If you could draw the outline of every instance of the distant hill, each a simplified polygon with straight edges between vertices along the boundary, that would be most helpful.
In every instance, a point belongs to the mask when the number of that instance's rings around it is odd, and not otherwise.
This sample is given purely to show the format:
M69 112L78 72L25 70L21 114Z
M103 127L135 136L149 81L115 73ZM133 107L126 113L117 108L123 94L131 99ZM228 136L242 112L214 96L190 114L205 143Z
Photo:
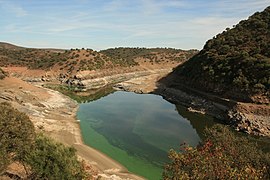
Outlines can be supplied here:
M23 47L18 46L8 43L4 42L0 42L0 49L14 49L12 50L18 49L16 50L20 49L23 49Z
M270 74L270 7L268 7L262 12L257 12L246 20L242 21L231 29L228 28L220 34L219 34L212 39L207 41L203 49L196 55L175 69L171 76L174 76L174 82L172 85L177 86L177 84L185 84L195 88L209 92L216 93L223 97L227 97L242 101L251 102L261 102L259 103L269 102Z
M51 49L44 49L26 48L20 47L6 43L0 43L0 67L15 66L25 66L31 69L40 69L47 70L51 69L64 71L69 72L76 72L78 71L89 70L108 69L118 67L133 67L137 66L142 63L156 64L169 63L167 62L178 63L185 61L191 57L199 51L195 50L190 50L186 51L182 50L167 48L155 48L151 49L143 48L119 48L103 50L99 52L91 49L84 49L86 48L78 49L63 50Z
M68 54L66 62L61 62L57 64L62 69L66 69L70 71L95 70L117 68L124 68L140 66L141 64L160 65L167 63L174 63L176 64L185 61L194 55L199 51L195 50L190 50L186 51L177 49L159 48L147 49L149 48L118 48L103 50L98 52L91 49L86 49L72 49L66 52Z
M26 66L32 69L45 69L51 67L57 62L61 61L65 61L66 57L64 53L64 50L48 49L44 49L28 48L21 47L7 43L0 43L0 66L4 67L5 66Z
M153 63L158 63L163 62L168 60L178 62L182 62L188 59L198 52L197 50L189 50L187 51L178 49L168 48L125 48L122 47L118 48L113 48L105 50L100 51L101 53L106 55L112 59L117 59L121 61L132 62L133 62L137 59L141 59L148 60Z

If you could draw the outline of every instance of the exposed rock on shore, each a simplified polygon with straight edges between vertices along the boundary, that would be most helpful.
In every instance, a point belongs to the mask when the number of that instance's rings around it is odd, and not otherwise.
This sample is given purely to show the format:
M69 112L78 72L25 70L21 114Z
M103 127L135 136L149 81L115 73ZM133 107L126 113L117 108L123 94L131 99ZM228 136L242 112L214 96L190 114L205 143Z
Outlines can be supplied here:
M254 107L254 105L247 106L242 104L238 104L237 106L229 111L228 112L228 120L227 122L233 126L236 130L245 132L249 134L252 134L266 136L270 136L270 109L266 106L261 105L257 105L257 107ZM256 112L253 111L258 111Z

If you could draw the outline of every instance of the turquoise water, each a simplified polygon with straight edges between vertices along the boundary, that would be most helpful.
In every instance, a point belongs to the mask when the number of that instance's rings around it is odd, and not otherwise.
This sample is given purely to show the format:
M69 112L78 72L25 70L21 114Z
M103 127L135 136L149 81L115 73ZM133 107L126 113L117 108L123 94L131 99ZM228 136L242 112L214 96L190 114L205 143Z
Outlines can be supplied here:
M193 146L197 145L200 140L201 130L206 126L210 126L214 123L212 119L204 116L188 112L182 107L169 103L160 96L148 94L138 94L127 92L118 91L107 96L92 102L80 104L77 116L80 122L83 139L86 144L99 150L121 163L130 171L143 176L149 179L161 179L162 170L164 165L168 160L167 155L168 151L172 148L178 150L181 144L185 142Z

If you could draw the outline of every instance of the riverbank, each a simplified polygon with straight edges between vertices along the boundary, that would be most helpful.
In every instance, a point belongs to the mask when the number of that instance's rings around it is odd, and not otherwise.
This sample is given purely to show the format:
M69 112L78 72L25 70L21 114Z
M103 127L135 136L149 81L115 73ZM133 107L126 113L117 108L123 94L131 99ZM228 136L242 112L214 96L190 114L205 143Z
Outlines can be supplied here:
M76 119L76 115L78 104L73 100L68 97L63 95L59 92L41 87L34 86L16 78L12 78L8 77L1 81L0 86L0 101L6 101L11 103L14 107L28 115L38 131L43 132L53 138L60 142L70 146L74 146L77 150L78 156L85 161L93 175L93 179L100 177L104 179L143 179L143 178L128 172L127 169L117 162L100 152L84 144L82 140L79 123Z

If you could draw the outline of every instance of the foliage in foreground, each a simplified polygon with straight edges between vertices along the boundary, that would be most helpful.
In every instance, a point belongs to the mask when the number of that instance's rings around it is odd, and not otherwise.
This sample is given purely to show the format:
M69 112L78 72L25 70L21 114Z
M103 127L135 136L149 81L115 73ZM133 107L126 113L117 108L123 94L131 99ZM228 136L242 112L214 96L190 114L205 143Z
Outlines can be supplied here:
M34 149L31 151L27 157L27 162L31 167L32 177L40 179L46 177L50 179L82 179L83 173L81 165L78 161L75 152L77 151L73 148L64 146L64 145L53 141L53 140L41 134L37 136Z
M74 148L67 147L62 144L55 142L51 139L40 134L38 135L35 134L34 127L28 116L11 107L11 105L7 103L0 103L0 173L0 177L4 174L8 166L9 165L14 162L19 162L23 164L28 173L28 179L83 179L84 172L81 163L77 160L76 151Z
M0 106L0 163L0 174L6 168L8 164L15 161L24 162L26 156L31 150L34 142L35 136L34 127L28 116L20 112L12 107L7 103L1 103Z
M201 145L196 148L193 148L186 145L182 145L182 152L177 152L173 150L170 150L169 155L171 162L165 166L163 178L167 180L171 179L175 180L182 179L270 179L270 154L262 151L257 144L251 141L246 137L237 136L226 127L218 126L214 126L213 128L205 130L208 137Z

